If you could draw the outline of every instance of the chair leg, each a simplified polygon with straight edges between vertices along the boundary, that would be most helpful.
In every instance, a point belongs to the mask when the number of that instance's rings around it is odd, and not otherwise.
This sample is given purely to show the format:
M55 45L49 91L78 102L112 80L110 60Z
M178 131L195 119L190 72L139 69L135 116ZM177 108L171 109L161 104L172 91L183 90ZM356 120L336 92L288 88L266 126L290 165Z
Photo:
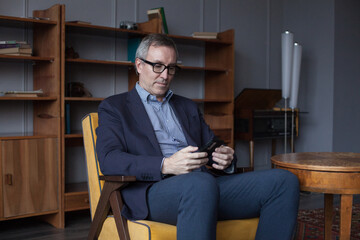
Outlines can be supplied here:
M121 215L121 211L123 204L120 192L118 191L113 191L110 197L110 203L111 207L115 220L119 236L120 239L123 240L130 240L127 224L127 219L122 216Z
M97 239L101 231L104 222L108 215L110 208L110 197L113 192L127 185L127 183L112 182L108 182L106 181L104 185L95 213L90 229L88 237L89 240L93 240Z

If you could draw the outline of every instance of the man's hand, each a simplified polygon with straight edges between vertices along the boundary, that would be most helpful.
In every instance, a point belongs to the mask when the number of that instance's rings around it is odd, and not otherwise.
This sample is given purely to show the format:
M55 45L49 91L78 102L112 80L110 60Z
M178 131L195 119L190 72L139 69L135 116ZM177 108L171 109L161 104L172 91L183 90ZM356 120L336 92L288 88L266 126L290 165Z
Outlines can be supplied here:
M231 163L234 158L234 150L231 148L227 146L222 146L217 148L216 148L214 152L212 154L212 160L217 163L213 163L212 166L214 169L223 170L227 168Z
M190 146L187 147L182 149L171 156L167 158L164 159L162 169L162 173L165 174L169 174L178 175L188 173L195 169L199 168L204 165L208 162L207 153L205 152L194 152L198 150L198 147Z

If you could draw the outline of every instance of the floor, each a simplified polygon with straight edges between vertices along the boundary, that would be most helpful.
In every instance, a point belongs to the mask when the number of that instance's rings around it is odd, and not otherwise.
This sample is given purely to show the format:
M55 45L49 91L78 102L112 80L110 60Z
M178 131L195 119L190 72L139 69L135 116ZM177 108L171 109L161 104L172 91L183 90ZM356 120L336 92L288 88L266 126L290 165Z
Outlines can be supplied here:
M46 223L36 219L37 218L31 218L6 221L0 222L0 240L17 240L21 239L32 240L57 240L70 239L68 240L86 239L90 223L90 215L88 210L83 211L68 213L66 215L66 229L57 229ZM323 207L323 194L302 192L300 200L300 209L311 209ZM355 195L354 200L355 203L360 203L360 195ZM335 195L334 202L335 206L339 204L339 197Z

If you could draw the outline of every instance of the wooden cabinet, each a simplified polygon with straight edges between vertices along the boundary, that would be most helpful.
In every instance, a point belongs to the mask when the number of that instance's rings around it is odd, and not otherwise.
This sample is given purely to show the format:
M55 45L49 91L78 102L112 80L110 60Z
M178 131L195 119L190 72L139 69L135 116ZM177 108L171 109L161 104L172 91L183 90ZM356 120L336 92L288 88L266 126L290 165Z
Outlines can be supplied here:
M0 97L0 111L2 128L0 134L0 220L4 220L28 216L41 216L56 227L63 227L63 221L62 207L60 199L61 193L61 158L60 154L61 144L60 136L61 131L60 118L60 72L61 14L61 5L56 5L46 10L33 11L33 18L24 18L4 16L0 16L0 28L4 31L10 29L15 32L21 32L30 36L28 40L33 47L33 56L18 56L0 55L0 65L6 68L6 74L2 74L1 81L17 89L5 89L7 90L32 90L43 89L44 96L24 97ZM17 72L22 68L27 69L27 74L22 75ZM23 82L23 86L16 83Z
M2 168L3 183L2 184L3 204L2 208L3 218L8 218L26 215L45 213L53 213L58 211L59 182L58 179L58 145L59 139L47 137L46 138L28 137L30 138L8 139L4 139L0 140L0 156Z

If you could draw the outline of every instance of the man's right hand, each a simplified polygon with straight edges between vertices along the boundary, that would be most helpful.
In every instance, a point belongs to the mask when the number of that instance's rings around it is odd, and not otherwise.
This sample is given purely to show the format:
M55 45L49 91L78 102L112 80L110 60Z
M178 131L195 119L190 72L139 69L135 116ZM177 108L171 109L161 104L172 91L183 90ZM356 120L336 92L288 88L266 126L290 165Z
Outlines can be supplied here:
M188 173L204 165L208 162L207 153L205 152L196 152L198 149L198 147L190 146L187 147L182 149L171 156L167 158L164 159L162 169L162 173L165 174L169 174L178 175Z

